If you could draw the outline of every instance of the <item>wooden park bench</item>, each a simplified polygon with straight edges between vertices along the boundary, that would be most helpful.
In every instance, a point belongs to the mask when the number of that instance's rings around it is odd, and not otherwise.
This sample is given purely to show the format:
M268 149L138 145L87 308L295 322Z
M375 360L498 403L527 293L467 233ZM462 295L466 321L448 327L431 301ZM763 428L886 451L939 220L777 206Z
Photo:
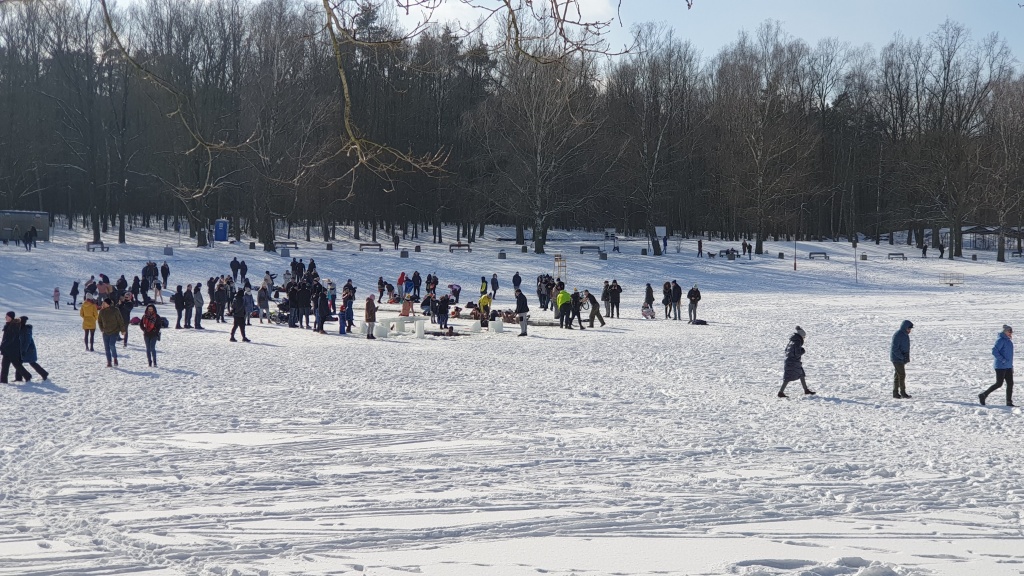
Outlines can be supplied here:
M103 242L87 242L86 247L87 251L95 252L98 247L103 253L109 251L109 247L105 246Z
M822 251L819 251L815 252L809 252L808 257L810 258L808 259L813 259L817 256L821 257L828 261L829 257L827 253L827 252Z
M905 260L907 259L904 253L889 253L887 257L888 257L889 260L896 259L900 259Z
M284 248L297 249L298 247L296 241L277 241L276 246L280 248Z
M580 247L580 254L583 254L588 251L594 251L599 253L603 251L601 247L597 245L584 245Z
M468 244L457 243L455 244L449 244L449 250L451 254L456 250L465 250L468 252L472 252L472 247Z
M359 243L359 251L361 252L367 248L375 248L379 251L382 251L382 247L380 243L374 242L368 243Z
M1021 257L1022 255L1022 251L1018 250L1016 251L1012 251L1011 253L1011 257Z

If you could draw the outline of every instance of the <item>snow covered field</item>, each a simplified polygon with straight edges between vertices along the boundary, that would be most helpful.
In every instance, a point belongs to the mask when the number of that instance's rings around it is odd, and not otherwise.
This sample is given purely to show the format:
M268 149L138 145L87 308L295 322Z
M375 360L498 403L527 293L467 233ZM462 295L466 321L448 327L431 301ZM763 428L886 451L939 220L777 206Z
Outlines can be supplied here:
M315 258L323 277L354 280L363 298L375 289L376 276L418 270L464 286L463 301L474 299L480 275L499 274L498 306L512 306L511 275L520 270L535 318L542 317L532 286L560 247L568 259L568 286L600 290L602 280L616 278L624 287L622 316L601 329L578 331L533 326L527 339L512 331L445 338L404 336L372 341L355 336L322 335L276 326L252 326L252 344L228 343L228 325L205 321L206 332L166 330L160 345L160 369L148 369L136 326L119 369L105 369L102 352L83 351L80 317L67 306L54 312L49 293L93 274L135 276L147 258L161 262L164 243L175 244L170 285L204 281L238 255L253 274L284 271L286 260L241 246L177 247L177 235L137 231L107 253L84 251L85 236L58 230L55 241L29 253L13 246L0 248L0 308L29 316L50 382L0 388L0 575L105 574L489 575L734 574L824 576L1024 574L1020 448L1024 439L1020 409L1005 408L999 391L981 408L975 395L994 380L990 350L1002 324L1021 325L1021 259L1001 265L984 252L978 262L921 260L919 250L862 243L870 258L856 270L849 243L799 243L799 270L792 271L792 243L768 244L769 255L784 250L789 258L697 259L693 240L662 258L639 257L642 242L622 242L622 255L578 255L578 244L594 244L589 234L558 235L545 256L513 252L506 231L491 229L470 255L424 242L422 253L356 252L350 242L300 244L296 257ZM639 318L644 285L673 279L702 289L701 315L709 326ZM808 331L804 364L817 397L776 399L785 344L797 323ZM915 322L907 387L912 400L892 400L889 339L905 317ZM944 272L964 273L963 287L939 283ZM807 250L827 249L830 260L807 260ZM891 251L906 251L908 261L885 259ZM706 250L736 245L705 241Z

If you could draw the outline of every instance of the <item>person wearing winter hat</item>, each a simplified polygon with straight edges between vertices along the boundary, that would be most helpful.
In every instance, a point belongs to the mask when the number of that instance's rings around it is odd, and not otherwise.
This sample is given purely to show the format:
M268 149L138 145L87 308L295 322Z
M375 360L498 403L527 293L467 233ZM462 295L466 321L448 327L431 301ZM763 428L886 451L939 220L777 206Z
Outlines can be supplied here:
M1005 381L1006 389L1006 406L1015 406L1012 401L1013 385L1013 357L1014 349L1012 340L1013 328L1008 325L1003 325L1003 330L999 334L992 350L996 375L996 383L978 395L981 405L985 405L988 395L1002 386Z
M0 339L0 383L7 383L10 366L14 366L16 379L30 380L31 374L22 366L21 349L21 322L12 310L5 315L5 322L2 332L2 339Z
M21 346L21 359L23 364L27 364L35 370L44 381L48 380L48 372L37 363L38 359L37 351L33 336L33 326L28 323L28 316L20 316L21 328L21 332L20 336ZM21 379L16 376L16 381ZM28 373L26 368L26 375Z
M784 366L783 384L776 396L786 399L785 388L790 381L799 380L803 388L804 394L809 395L815 394L815 392L809 389L806 383L804 370L802 366L802 356L805 351L803 347L806 333L800 326L797 326L794 334L790 337L789 342L786 348L786 356Z
M698 304L701 299L701 294L696 283L687 293L687 298L689 302L688 308L689 314L689 319L688 323L693 324L697 319L697 312L696 312Z
M912 322L908 320L904 320L901 325L899 330L893 335L890 353L890 359L894 366L894 377L893 398L900 399L908 399L912 397L906 393L905 386L906 374L904 366L910 362L910 342L909 335L914 326Z

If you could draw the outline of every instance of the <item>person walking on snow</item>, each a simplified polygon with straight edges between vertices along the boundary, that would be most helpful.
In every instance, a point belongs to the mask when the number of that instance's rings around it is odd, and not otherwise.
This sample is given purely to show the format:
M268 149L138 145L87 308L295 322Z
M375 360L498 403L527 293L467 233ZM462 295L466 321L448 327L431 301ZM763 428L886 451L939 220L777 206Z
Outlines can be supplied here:
M52 296L54 304L54 308L59 310L60 291L59 287L55 287Z
M909 335L914 326L912 322L908 320L904 320L901 325L899 330L893 335L890 354L890 359L894 366L895 371L894 375L893 398L900 399L908 399L912 397L906 393L905 386L906 374L904 366L910 362L910 342Z
M806 333L801 327L797 326L794 334L790 337L789 342L786 348L786 356L784 366L784 370L783 383L777 395L780 398L786 398L785 389L789 382L799 380L802 386L805 395L812 395L816 393L809 389L805 380L805 374L802 364L802 356L805 351L803 346Z
M16 316L14 312L10 310L5 317L5 322L2 332L2 339L0 339L0 383L8 383L9 368L14 365L16 381L22 379L26 381L31 380L31 374L22 366L21 347L21 321Z
M107 368L118 365L117 349L116 345L119 339L119 334L123 332L126 336L127 329L120 311L115 306L112 298L106 298L103 302L97 318L97 322L102 336L107 362Z
M229 341L236 342L235 335L236 330L241 330L242 342L251 342L246 336L245 328L247 315L244 294L241 290L236 293L232 303L232 309L233 325L230 333L230 337Z
M72 297L72 301L73 309L77 311L77 298L79 294L79 281L74 281L69 295Z
M994 366L996 374L996 383L988 388L978 396L981 405L986 405L986 400L990 393L1003 386L1004 382L1006 386L1006 405L1011 407L1015 406L1012 401L1013 385L1013 359L1014 349L1012 339L1013 329L1008 325L1003 325L1003 330L998 336L992 351L994 358Z
M162 285L167 287L167 283L169 276L170 268L166 261L164 261L160 268L161 275L163 279Z
M492 301L496 297L496 293L499 287L498 277L496 273L494 273L490 281L491 287L492 293L491 291L491 295Z
M160 331L162 327L162 320L157 313L154 305L150 304L146 306L144 314L140 320L139 325L142 331L146 350L147 361L150 367L157 367L156 348L156 343L160 338Z
M20 319L21 323L21 333L20 337L21 345L21 357L23 364L27 364L33 368L39 375L43 381L48 380L48 372L37 363L38 359L36 346L34 341L33 332L33 326L28 324L28 317L23 315Z

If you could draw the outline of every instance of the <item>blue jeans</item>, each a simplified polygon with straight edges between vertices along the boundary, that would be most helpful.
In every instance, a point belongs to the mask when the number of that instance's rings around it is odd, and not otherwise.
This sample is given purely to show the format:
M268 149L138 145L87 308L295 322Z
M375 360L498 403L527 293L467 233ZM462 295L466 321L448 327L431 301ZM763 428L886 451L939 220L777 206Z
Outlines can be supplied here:
M120 340L118 332L110 335L103 334L102 337L106 357L108 364L117 359L117 344Z
M146 350L147 359L151 364L155 366L157 362L156 344L157 340L155 337L144 336L144 339Z

